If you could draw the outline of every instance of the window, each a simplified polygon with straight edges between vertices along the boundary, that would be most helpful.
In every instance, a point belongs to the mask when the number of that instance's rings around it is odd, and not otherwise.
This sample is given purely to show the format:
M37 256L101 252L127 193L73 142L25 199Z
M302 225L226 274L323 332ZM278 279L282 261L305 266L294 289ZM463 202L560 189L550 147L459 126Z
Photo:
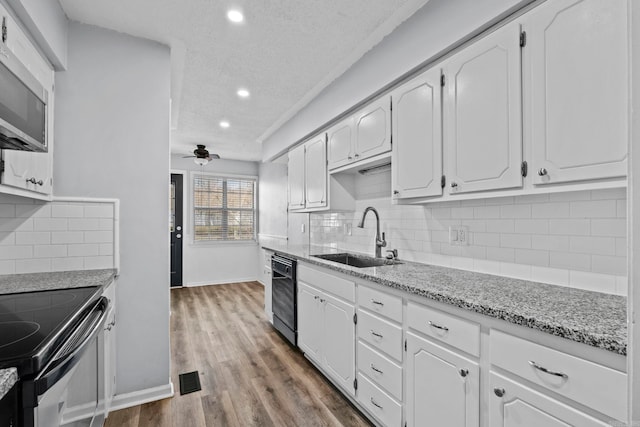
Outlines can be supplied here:
M255 195L256 183L255 178L246 178L224 177L200 174L193 176L194 237L194 241L240 241L255 240L256 236L255 224L256 220L256 199Z

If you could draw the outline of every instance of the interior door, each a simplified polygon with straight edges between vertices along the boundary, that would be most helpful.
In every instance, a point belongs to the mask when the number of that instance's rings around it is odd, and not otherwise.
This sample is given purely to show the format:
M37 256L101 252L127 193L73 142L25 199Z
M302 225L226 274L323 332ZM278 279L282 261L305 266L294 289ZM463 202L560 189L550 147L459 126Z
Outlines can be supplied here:
M170 195L170 246L171 258L170 283L171 287L182 286L182 256L183 248L182 244L183 232L183 176L179 174L171 174Z

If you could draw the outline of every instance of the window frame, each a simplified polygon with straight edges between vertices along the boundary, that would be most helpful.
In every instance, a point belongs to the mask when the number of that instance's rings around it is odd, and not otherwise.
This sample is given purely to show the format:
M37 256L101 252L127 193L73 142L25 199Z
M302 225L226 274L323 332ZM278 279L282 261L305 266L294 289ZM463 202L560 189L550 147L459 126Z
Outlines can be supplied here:
M191 233L190 244L197 246L234 245L253 245L257 244L258 232L258 176L254 175L227 174L196 171L191 171L189 178L189 218ZM195 223L196 208L195 203L195 179L199 176L224 179L225 181L229 179L248 180L253 181L254 185L253 198L253 235L251 239L233 240L226 239L214 240L207 239L201 240L196 240ZM229 211L227 207L211 209ZM242 210L249 211L249 209L229 209L232 210ZM226 196L226 188L225 190L225 198Z

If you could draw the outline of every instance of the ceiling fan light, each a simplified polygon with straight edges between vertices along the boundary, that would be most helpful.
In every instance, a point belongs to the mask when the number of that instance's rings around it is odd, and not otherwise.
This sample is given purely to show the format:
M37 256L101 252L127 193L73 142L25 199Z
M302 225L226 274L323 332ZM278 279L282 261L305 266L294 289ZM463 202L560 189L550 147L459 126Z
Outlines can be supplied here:
M198 166L203 166L208 164L209 160L206 158L201 158L195 157L194 160L195 164L200 165Z

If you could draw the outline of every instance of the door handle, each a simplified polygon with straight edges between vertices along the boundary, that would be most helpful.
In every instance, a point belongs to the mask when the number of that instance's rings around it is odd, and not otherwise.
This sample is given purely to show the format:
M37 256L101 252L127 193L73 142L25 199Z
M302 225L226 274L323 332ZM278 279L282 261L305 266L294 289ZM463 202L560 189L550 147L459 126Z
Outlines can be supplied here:
M176 229L177 231L181 231L182 229L182 227L181 226L177 226Z
M182 237L181 234L177 234L176 237L178 239L180 239Z

